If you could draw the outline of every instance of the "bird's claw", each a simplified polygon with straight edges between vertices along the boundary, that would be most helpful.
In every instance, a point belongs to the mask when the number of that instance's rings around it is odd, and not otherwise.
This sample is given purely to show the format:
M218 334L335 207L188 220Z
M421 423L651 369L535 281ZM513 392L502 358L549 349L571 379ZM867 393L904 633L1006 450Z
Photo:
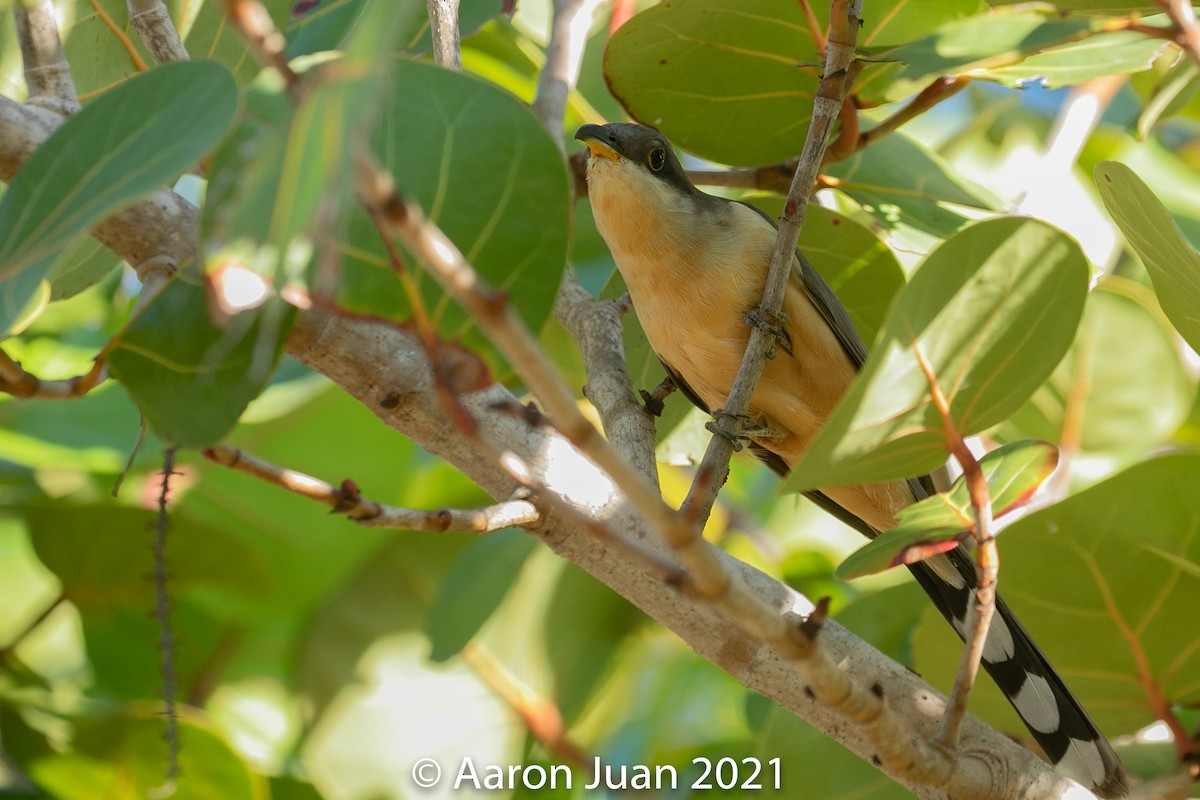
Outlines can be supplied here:
M749 325L764 331L772 336L774 341L767 353L767 359L773 359L777 355L776 344L791 356L795 355L790 337L783 326L789 319L788 315L781 310L769 310L758 306L747 312L744 321Z
M705 428L711 433L722 437L729 441L734 452L740 452L742 448L742 442L750 439L745 433L732 433L724 429L720 424L722 418L732 418L740 420L742 424L739 429L747 424L751 418L744 415L732 414L721 409L717 409L712 412L714 419L705 423Z

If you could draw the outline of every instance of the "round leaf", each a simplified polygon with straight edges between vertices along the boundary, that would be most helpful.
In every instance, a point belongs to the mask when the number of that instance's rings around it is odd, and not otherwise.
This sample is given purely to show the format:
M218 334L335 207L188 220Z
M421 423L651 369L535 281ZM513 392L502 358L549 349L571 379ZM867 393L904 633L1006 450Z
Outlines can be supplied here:
M1022 218L1002 218L975 224L951 238L933 252L893 303L874 352L863 371L783 485L789 491L898 479L927 472L943 464L947 449L943 421L931 398L931 377L947 401L957 433L968 436L996 424L1019 407L1050 374L1072 341L1086 294L1089 268L1076 242L1043 222Z

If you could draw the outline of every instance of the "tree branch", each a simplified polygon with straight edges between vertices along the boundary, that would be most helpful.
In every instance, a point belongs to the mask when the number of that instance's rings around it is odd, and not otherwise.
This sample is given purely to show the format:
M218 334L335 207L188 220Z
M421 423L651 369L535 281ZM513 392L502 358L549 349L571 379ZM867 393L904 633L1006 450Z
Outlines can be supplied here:
M23 61L25 81L29 92L28 102L59 114L68 115L79 111L80 105L71 74L59 37L54 9L51 0L17 0L13 5L14 23Z
M158 64L189 59L189 55L183 44L166 8L160 0L127 0L127 6L130 22L149 52L153 60Z
M452 531L482 533L538 522L541 515L533 504L523 499L516 499L477 509L451 509L423 510L384 505L364 498L355 483L347 478L337 488L315 477L273 464L233 447L218 445L204 449L203 455L218 464L256 477L266 482L329 506L335 513L342 514L364 527L396 528L415 531L444 532Z
M553 23L544 65L539 74L537 92L532 107L534 113L556 142L563 148L561 131L569 94L576 84L590 26L596 10L604 0L554 0Z
M459 26L459 0L426 0L427 11L431 27L434 60L439 66L456 71L462 72L462 65Z

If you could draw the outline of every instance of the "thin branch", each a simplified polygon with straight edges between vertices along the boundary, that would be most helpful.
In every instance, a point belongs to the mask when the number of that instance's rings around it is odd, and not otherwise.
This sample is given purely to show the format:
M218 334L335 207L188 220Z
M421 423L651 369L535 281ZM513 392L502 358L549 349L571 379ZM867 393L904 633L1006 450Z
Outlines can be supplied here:
M220 445L204 449L203 455L218 464L248 474L279 487L329 506L334 513L342 514L364 527L395 528L416 531L445 532L452 531L484 533L510 527L532 524L540 520L541 514L533 504L523 499L512 500L477 509L449 509L423 510L384 505L364 498L354 482L346 479L337 487L309 475L275 465L236 448Z
M168 578L166 549L170 524L168 506L171 478L175 474L174 467L177 448L173 446L165 450L160 491L158 499L158 511L154 531L153 552L154 556L153 579L155 595L154 615L159 625L160 670L162 679L162 696L166 726L163 738L168 747L166 764L165 783L153 793L166 798L174 793L175 781L179 774L179 733L176 701L177 677L175 666L175 638L170 620L170 597L167 587Z
M462 649L462 657L484 683L496 693L521 720L531 735L557 760L568 762L586 773L591 783L595 759L590 757L568 737L561 711L552 701L539 695L531 688L520 681L483 645L473 640Z
M439 66L459 72L463 70L461 54L459 27L459 0L426 0L427 11L431 27L434 60Z
M98 358L87 373L69 379L47 380L39 378L21 367L20 363L12 359L7 353L0 349L0 392L24 399L36 398L43 399L69 399L81 397L107 378L107 371L103 360Z
M970 83L971 79L965 76L937 78L894 114L868 130L859 133L853 140L853 147L843 153L839 150L836 155L840 159L862 150L938 104L960 92ZM828 163L835 159L827 159ZM832 153L836 148L830 148Z
M593 17L602 0L554 0L554 11L550 40L546 50L545 64L539 73L536 97L532 105L533 111L559 147L563 150L562 129L569 94L576 84ZM436 0L426 0L432 4Z
M136 31L155 62L159 64L170 62L188 60L189 56L170 17L169 11L160 0L127 0L127 6L130 23Z
M796 245L808 202L827 143L847 90L847 79L854 56L857 32L860 24L862 0L833 0L826 64L814 104L812 119L801 156L785 204L759 310L769 318L780 316L783 298L796 256ZM730 459L753 393L763 369L768 351L775 345L774 336L758 326L751 330L745 355L723 409L715 414L715 436L711 439L702 462L702 469L709 469L714 477L702 493L694 483L682 507L702 524L709 514L717 492L727 478Z
M80 104L58 33L55 13L51 0L18 0L13 5L14 24L23 62L25 79L29 95L28 102L65 115L79 111Z
M305 83L301 76L292 69L286 57L286 41L282 33L278 30L264 5L257 0L225 0L225 5L231 21L245 36L260 63L271 66L283 77L290 98L298 104L305 94Z
M977 586L964 637L965 645L937 744L948 752L953 752L957 747L961 726L966 714L968 699L978 673L995 607L998 566L998 553L992 528L992 512L989 488L978 462L954 424L949 402L941 391L936 375L915 342L912 349L929 385L933 404L941 416L945 443L960 465L971 501L975 524Z

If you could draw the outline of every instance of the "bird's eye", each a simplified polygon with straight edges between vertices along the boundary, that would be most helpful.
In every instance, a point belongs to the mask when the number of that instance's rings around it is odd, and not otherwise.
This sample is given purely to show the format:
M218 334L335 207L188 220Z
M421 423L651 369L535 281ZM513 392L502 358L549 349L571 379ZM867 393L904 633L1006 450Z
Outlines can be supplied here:
M656 173L661 171L664 167L667 160L665 147L655 147L648 152L647 157L647 163L651 171Z

